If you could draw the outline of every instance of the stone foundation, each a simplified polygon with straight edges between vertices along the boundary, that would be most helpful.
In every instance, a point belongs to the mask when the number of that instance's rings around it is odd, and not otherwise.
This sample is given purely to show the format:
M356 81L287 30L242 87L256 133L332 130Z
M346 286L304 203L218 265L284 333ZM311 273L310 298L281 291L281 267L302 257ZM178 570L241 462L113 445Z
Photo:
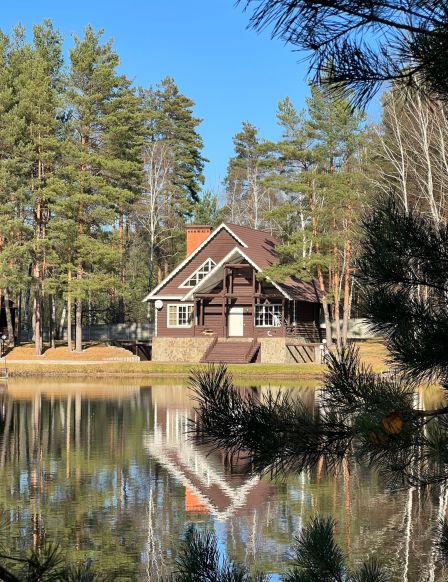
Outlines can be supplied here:
M198 363L203 356L206 350L213 340L211 337L202 338L196 337L182 338L154 337L152 341L152 361L163 362L171 362Z
M289 364L298 363L303 363L294 350L288 350L285 337L278 338L257 338L261 346L261 355L260 362L263 363L278 364L285 363ZM307 349L311 356L314 362L320 363L321 355L319 345L310 345ZM303 339L288 338L288 344L291 346L297 345L305 343Z
M194 337L184 338L154 337L152 341L152 361L161 362L199 363L205 352L213 340L213 337ZM279 337L275 338L257 338L260 345L260 357L258 361L261 363L276 364L283 364L302 363L294 350L288 350L285 337ZM320 363L320 347L317 345L310 345L307 349L309 353L314 355L314 361ZM302 339L288 338L288 344L292 345L304 343ZM243 340L251 341L250 338L240 338Z
M283 336L278 338L258 338L261 348L260 347L261 352L260 363L286 363L287 352L285 344L285 339Z

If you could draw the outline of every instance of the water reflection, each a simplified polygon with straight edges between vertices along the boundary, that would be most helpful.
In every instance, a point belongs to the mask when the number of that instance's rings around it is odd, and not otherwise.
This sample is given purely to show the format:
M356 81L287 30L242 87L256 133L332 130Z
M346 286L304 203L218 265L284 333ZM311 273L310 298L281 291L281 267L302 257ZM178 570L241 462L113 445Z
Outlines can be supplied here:
M199 527L215 528L221 548L231 557L268 572L282 572L294 534L315 513L334 515L338 523L337 536L352 564L374 553L389 565L391 580L416 581L437 581L447 579L432 550L432 528L446 511L447 495L424 496L416 490L389 493L376 474L363 467L342 465L337 475L327 476L321 466L314 473L289 476L277 482L243 475L240 461L232 462L221 452L194 445L184 437L185 428L194 411L185 386L163 385L146 386L134 381L88 383L13 379L0 397L0 504L4 525L0 530L1 540L13 551L55 540L63 546L71 558L93 557L100 571L119 574L118 580L155 581L170 570L186 524L193 522ZM296 390L310 407L316 406L316 390L312 387ZM425 392L426 405L433 406L440 393ZM251 389L260 395L268 388L258 387Z

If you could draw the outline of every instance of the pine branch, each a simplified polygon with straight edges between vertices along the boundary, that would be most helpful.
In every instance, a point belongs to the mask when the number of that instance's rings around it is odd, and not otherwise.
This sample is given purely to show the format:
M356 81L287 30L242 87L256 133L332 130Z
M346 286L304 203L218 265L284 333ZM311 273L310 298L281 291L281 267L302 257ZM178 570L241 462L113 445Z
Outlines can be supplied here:
M302 470L316 465L321 456L325 456L328 465L333 466L348 452L353 434L352 428L334 415L322 417L309 410L300 399L292 397L291 393L281 393L275 396L269 392L261 401L251 394L243 394L235 388L225 366L212 366L193 371L190 382L197 404L198 420L192 424L192 431L198 439L217 448L225 448L231 453L246 459L254 471L262 473L268 471L273 473Z
M314 79L319 82L327 83L336 90L350 97L354 106L365 105L378 91L384 81L400 81L407 86L418 86L420 90L444 99L448 97L448 87L446 81L446 63L443 58L448 40L446 32L446 2L410 2L371 0L356 2L348 0L236 0L246 8L253 7L250 25L258 31L271 27L273 37L277 37L299 50L311 52L310 71L314 70Z
M295 544L294 550L295 554L292 568L281 578L285 582L387 582L388 579L384 570L376 560L370 560L362 564L355 573L351 574L347 569L345 557L334 538L335 522L331 519L315 516L303 529Z
M176 570L170 578L171 582L264 582L268 579L262 574L256 574L252 575L246 567L222 558L219 553L216 536L209 531L199 532L192 525L186 532L185 540L181 548L180 553L176 560Z
M414 407L414 383L404 380L382 378L361 364L357 350L350 346L336 355L330 356L329 369L321 395L319 412L308 409L302 401L289 391L274 396L269 392L260 400L251 393L245 393L235 388L225 366L211 366L194 371L190 379L197 403L197 419L190 429L197 439L214 447L225 449L247 462L247 470L259 473L285 473L313 469L322 459L328 469L336 468L343 458L360 459L377 468L392 485L426 485L445 482L448 478L448 409L443 407L425 412Z

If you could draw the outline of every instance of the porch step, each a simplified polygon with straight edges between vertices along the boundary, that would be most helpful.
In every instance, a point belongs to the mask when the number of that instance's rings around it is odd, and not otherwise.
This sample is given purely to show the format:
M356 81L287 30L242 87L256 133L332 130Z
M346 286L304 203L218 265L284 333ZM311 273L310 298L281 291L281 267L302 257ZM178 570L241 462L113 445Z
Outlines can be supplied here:
M255 358L256 354L260 347L259 343L255 341L250 342L244 341L233 341L229 342L223 341L217 341L213 346L211 350L207 350L200 362L209 363L230 363L234 364L241 363L241 364L250 362Z

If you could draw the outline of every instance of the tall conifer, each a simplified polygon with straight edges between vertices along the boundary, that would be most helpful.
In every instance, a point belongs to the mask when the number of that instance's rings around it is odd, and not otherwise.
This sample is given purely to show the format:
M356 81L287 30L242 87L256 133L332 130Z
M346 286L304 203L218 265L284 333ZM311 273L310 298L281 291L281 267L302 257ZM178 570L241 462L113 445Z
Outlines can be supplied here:
M280 103L278 118L284 132L283 140L277 146L281 171L270 181L287 194L287 201L272 213L277 220L288 225L284 233L285 244L279 248L282 258L281 264L269 270L271 276L280 278L293 274L303 277L316 276L320 290L326 326L326 337L328 345L332 343L331 319L335 320L336 339L339 345L346 342L351 295L353 240L355 233L356 218L367 196L361 173L362 149L366 140L362 113L350 110L347 100L340 99L315 86L311 86L311 96L307 101L308 109L304 114L298 115L288 99ZM342 333L340 328L341 304L343 317ZM333 318L330 312L333 304Z
M8 320L8 334L10 344L14 345L14 335L9 308L11 293L25 287L28 281L29 241L31 237L31 229L25 215L28 205L27 175L29 166L28 161L28 151L26 139L26 121L18 112L18 97L14 81L17 69L23 57L23 30L17 27L11 38L0 32L0 203L2 210L0 225L0 288L3 292L4 303Z
M65 169L66 195L58 201L56 210L60 218L58 227L64 234L67 254L66 271L67 290L70 307L72 296L76 303L76 351L82 351L82 320L83 300L89 297L101 295L120 286L123 253L120 248L120 236L114 228L123 215L126 207L132 200L139 181L140 172L139 119L138 102L130 87L130 82L116 71L119 61L117 54L113 51L111 42L101 43L102 31L96 32L90 27L86 27L83 39L75 37L75 46L70 52L70 67L67 96L69 116L65 149Z
M170 231L171 237L164 237L164 249L150 248L150 275L155 271L153 262L157 258L159 268L159 278L168 271L178 260L184 249L183 228L185 222L192 214L194 206L199 200L200 191L204 181L203 171L206 160L202 154L203 142L198 130L201 120L193 115L194 102L180 92L173 78L167 76L155 87L141 92L145 113L145 150L156 164L145 161L145 179L148 184L161 180L153 174L163 165L163 180L156 206L165 205L164 211L156 210L157 214L163 217L163 224L156 225L156 230ZM155 241L159 237L153 233L152 237ZM144 192L143 201L147 198Z

